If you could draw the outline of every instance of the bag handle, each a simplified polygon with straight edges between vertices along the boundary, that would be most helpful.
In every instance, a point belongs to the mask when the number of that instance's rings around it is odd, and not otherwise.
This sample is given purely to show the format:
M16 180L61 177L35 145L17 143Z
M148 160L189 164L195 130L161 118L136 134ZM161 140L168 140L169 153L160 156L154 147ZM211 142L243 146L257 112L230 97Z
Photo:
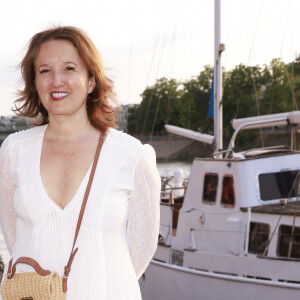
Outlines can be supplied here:
M46 276L52 273L48 270L45 270L39 266L38 262L31 258L27 257L21 257L19 258L18 258L12 268L12 261L11 259L8 269L7 279L12 279L15 274L16 270L16 265L20 263L24 263L29 265L33 267L38 274L42 276Z
M71 266L74 258L78 250L78 247L74 250L77 239L81 224L85 209L90 191L92 184L96 168L104 140L106 136L106 133L101 133L96 151L93 164L84 196L81 208L79 215L76 229L72 248L68 263L67 264L64 269L63 284L63 292L65 293L67 290L67 281L69 274L71 270Z

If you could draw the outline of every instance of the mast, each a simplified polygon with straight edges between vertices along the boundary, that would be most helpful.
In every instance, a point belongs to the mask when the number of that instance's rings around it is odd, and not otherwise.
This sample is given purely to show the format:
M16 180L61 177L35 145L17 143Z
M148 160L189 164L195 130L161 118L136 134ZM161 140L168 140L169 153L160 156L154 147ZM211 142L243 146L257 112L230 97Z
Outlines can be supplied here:
M222 94L222 77L221 54L225 49L225 45L221 43L221 5L220 0L215 0L215 45L214 68L214 126L214 135L215 137L214 152L222 151L223 147L223 115ZM218 154L215 158L222 158L222 154Z

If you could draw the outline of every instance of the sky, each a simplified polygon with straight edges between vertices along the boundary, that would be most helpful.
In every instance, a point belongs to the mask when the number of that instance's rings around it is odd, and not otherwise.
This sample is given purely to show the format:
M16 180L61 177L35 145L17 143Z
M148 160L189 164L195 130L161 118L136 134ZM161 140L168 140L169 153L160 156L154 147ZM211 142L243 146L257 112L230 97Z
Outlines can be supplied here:
M35 33L56 25L76 26L84 30L92 39L102 56L107 75L114 81L117 98L121 104L139 103L141 99L140 95L146 87L155 83L156 79L163 77L187 80L199 74L205 65L213 65L214 41L214 0L101 0L53 0L49 1L37 0L9 0L0 2L0 23L2 43L0 49L0 115L13 115L11 109L18 89L22 88L21 74L18 66L27 49L28 42ZM260 65L269 64L273 58L280 58L285 62L292 62L300 53L300 0L221 0L221 41L227 47L222 57L222 64L226 71L230 70L240 63L247 65Z

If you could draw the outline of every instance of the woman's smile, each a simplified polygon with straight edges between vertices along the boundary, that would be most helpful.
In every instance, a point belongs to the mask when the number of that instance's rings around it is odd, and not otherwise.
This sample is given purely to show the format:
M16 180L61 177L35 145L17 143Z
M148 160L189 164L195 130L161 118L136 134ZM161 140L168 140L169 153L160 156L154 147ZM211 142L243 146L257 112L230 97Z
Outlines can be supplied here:
M52 93L51 94L52 100L57 101L65 99L69 94L68 92L54 92Z

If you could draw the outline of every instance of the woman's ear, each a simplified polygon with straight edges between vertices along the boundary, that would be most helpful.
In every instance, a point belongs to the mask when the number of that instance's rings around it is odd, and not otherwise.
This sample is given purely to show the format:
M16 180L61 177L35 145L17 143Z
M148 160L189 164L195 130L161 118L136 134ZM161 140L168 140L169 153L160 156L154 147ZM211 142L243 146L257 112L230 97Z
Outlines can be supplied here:
M95 88L96 84L96 81L94 76L93 76L89 78L89 87L88 92L89 94L92 93Z

